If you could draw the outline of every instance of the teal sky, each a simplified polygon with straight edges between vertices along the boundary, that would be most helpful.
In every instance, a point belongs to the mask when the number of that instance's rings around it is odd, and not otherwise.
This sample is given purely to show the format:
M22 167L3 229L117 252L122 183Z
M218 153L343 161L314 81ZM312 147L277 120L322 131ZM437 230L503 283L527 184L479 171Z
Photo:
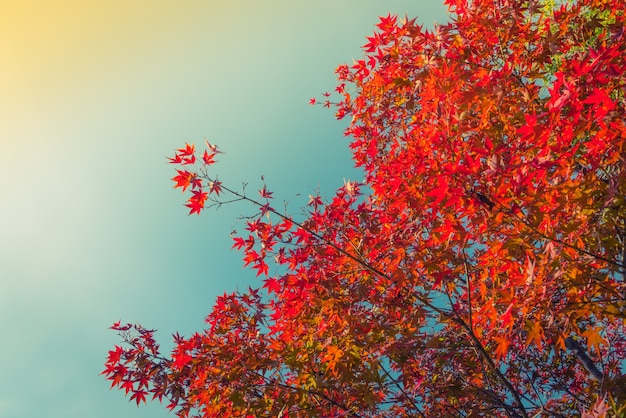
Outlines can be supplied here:
M189 217L180 191L172 189L173 167L165 159L186 142L202 144L205 137L226 152L214 168L224 182L236 185L245 180L256 191L262 174L277 199L288 201L290 210L297 213L305 197L318 187L328 196L348 178L361 179L352 166L343 130L346 124L335 120L332 111L307 105L309 99L335 87L334 67L362 56L360 48L374 29L377 17L389 13L416 17L427 26L447 20L446 10L440 0L321 0L306 2L279 0L252 1L76 0L0 0L0 295L0 418L172 417L159 403L137 408L99 376L107 351L120 340L108 327L119 319L158 329L157 337L165 348L171 347L171 334L177 330L186 336L201 328L216 295L259 283L252 272L242 268L241 255L231 249L230 232L247 207L235 205Z

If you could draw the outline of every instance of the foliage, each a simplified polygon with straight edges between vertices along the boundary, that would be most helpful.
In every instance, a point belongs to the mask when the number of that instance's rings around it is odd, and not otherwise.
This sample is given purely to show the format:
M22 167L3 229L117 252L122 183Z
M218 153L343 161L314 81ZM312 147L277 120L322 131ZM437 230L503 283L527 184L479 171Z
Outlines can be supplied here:
M257 198L223 185L211 171L218 149L209 143L201 156L191 144L177 151L171 162L179 166L174 182L188 194L190 214L232 199L247 201L258 210L246 223L246 234L234 237L234 247L244 252L244 262L264 277L262 288L221 296L206 320L208 329L185 338L175 335L176 347L169 358L160 354L152 332L138 325L114 324L126 343L111 350L103 374L139 404L148 397L166 400L179 417L308 416L389 417L408 416L603 416L625 411L626 293L625 56L624 3L616 0L584 0L543 5L536 1L502 0L447 0L453 21L426 31L413 20L383 16L364 48L365 58L338 68L337 100L325 93L320 105L336 108L338 118L353 118L346 131L356 164L365 171L365 183L346 182L328 202L311 195L306 218L300 220L272 208L273 196L264 184Z

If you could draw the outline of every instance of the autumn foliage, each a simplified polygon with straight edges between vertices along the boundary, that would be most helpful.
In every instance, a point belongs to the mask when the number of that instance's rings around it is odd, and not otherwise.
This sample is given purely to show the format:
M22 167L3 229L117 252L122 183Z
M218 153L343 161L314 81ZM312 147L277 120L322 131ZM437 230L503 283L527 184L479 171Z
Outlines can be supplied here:
M243 261L263 278L259 288L219 297L206 319L207 328L187 338L175 335L176 349L167 357L160 353L152 331L137 325L115 324L125 343L110 351L103 374L139 404L147 399L161 399L180 417L381 417L484 416L489 417L596 416L626 413L626 170L626 59L625 6L622 0L591 0L552 2L508 0L448 0L452 21L426 31L413 20L382 17L364 47L365 58L337 68L339 83L334 94L310 102L336 109L337 117L353 119L346 131L356 165L365 171L364 183L346 182L329 201L311 195L307 217L297 218L275 209L272 194L264 184L256 195L224 186L213 171L218 149L209 143L203 152L188 144L170 159L176 166L175 186L190 194L187 205L193 215L227 198L247 201L256 211L232 245L243 253Z

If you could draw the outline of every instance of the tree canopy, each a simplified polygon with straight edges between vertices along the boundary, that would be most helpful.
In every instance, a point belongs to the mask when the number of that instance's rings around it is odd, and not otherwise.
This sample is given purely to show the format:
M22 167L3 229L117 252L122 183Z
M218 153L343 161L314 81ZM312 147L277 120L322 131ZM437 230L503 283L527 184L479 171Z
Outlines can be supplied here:
M187 204L192 214L233 199L247 201L256 211L232 245L243 252L243 261L263 278L259 287L221 296L206 319L207 328L187 338L175 335L176 349L168 356L161 355L152 330L136 325L113 324L125 342L110 351L103 374L139 404L147 398L165 399L179 417L309 417L494 416L498 417L587 416L626 413L626 336L626 147L625 4L617 0L588 0L553 2L510 0L447 0L452 20L428 31L409 18L382 17L364 46L365 58L338 67L336 92L310 101L335 110L338 118L351 117L347 132L355 164L366 172L364 182L346 182L329 201L311 195L306 215L299 218L274 208L272 193L266 184L254 196L221 183L213 171L218 148L209 143L203 152L186 143L169 161L178 167L174 185L190 195Z

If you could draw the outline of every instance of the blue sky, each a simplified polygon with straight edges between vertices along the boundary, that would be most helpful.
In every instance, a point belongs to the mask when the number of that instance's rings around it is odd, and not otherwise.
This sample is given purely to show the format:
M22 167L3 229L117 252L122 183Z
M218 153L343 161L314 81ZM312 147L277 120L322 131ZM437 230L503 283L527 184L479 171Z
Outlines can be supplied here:
M243 269L240 254L231 250L230 230L236 229L237 216L246 213L246 207L233 205L198 216L188 216L181 193L171 188L173 169L165 159L186 142L202 144L205 137L226 152L215 167L222 181L234 184L246 181L256 189L263 174L270 189L296 213L307 195L317 188L328 196L348 178L357 179L343 133L344 123L335 121L332 111L308 105L308 99L335 88L334 67L362 56L361 48L380 14L407 14L428 25L448 19L442 2L431 0L319 0L311 3L282 0L251 1L71 0L0 1L0 235L0 321L3 339L0 348L0 418L171 417L159 403L137 408L99 376L107 351L120 340L108 327L116 320L140 323L159 330L157 336L164 347L171 347L170 335L177 330L186 335L200 329L216 295L256 283L254 272Z

